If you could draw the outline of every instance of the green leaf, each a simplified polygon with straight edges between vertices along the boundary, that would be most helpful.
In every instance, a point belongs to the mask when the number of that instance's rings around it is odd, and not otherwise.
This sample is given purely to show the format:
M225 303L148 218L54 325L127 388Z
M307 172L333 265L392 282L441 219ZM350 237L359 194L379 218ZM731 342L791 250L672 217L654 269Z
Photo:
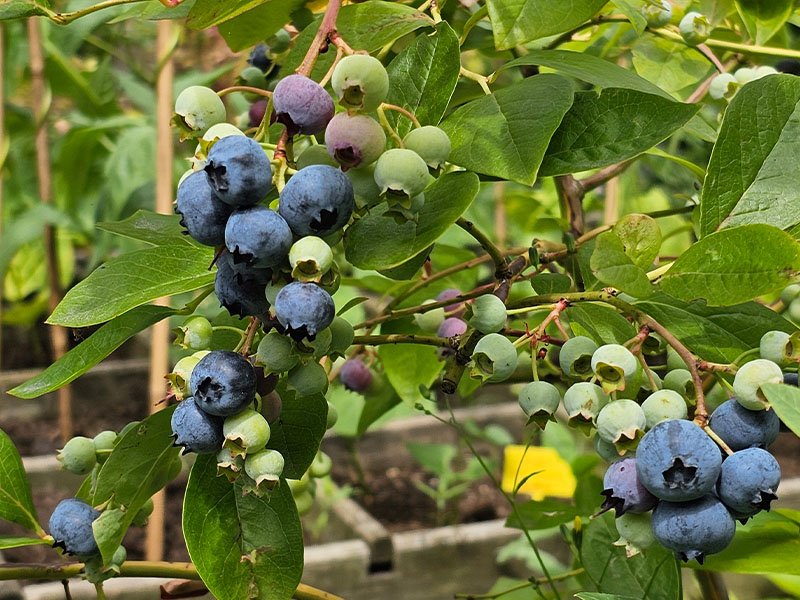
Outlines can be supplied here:
M448 476L452 474L452 462L455 458L458 452L455 446L451 444L439 443L409 442L405 445L412 457L425 469L439 476Z
M548 529L574 520L580 513L576 507L561 501L550 499L539 501L529 501L518 505L517 513L512 513L507 519L505 526L510 528L533 530Z
M680 569L673 554L658 544L654 544L642 555L626 558L624 548L612 545L619 537L614 524L614 518L609 512L600 517L591 520L585 530L580 551L582 563L587 575L597 588L611 594L625 594L641 600L678 600L682 598L681 590Z
M121 507L125 510L105 511L101 522L94 522L93 527L104 562L109 560L121 542L135 515L149 498L168 483L180 450L174 446L170 420L175 407L171 406L144 419L121 438L99 471L91 504L96 506L113 498L115 508Z
M660 96L622 88L607 88L598 95L594 92L583 92L577 93L573 104L553 136L541 166L541 176L567 174L610 165L633 157L658 144L684 125L696 114L700 107L671 101Z
M508 49L532 40L565 32L589 19L605 5L607 0L570 0L560 3L549 0L486 0L497 49Z
M386 376L402 401L412 407L423 398L419 390L420 386L428 389L437 378L445 363L440 361L435 347L412 344L387 344L379 346L377 351ZM381 333L386 334L407 332L411 326L410 318L404 322L386 323L381 328Z
M38 522L32 499L31 488L24 469L20 455L12 441L4 431L0 430L0 518L10 521L40 534L44 533Z
M581 592L576 594L576 597L582 600L638 600L629 596L623 596L615 594L611 594L588 592Z
M205 29L214 26L243 13L270 0L197 0L190 11L185 24L191 29Z
M793 175L795 166L800 160L800 150L794 142L800 134L800 79L790 75L774 75L754 81L741 88L726 110L717 141L712 152L702 192L700 206L700 234L705 236L720 228L755 223L764 223L787 229L800 223L800 190Z
M402 402L400 397L395 390L393 386L379 379L377 385L373 384L373 388L368 392L368 397L350 392L355 398L350 398L349 407L354 406L356 401L362 401L363 405L360 409L355 427L355 436L359 437L365 433L369 428L391 410ZM340 419L342 413L340 409Z
M460 60L460 51L458 38L450 26L444 21L436 26L436 33L432 35L420 35L390 63L387 69L389 76L390 86L386 101L405 108L415 115L422 125L438 125L443 116L454 91L459 76ZM409 132L413 124L406 118L393 111L388 111L387 115L401 137Z
M232 51L238 52L266 39L275 33L291 20L292 13L304 5L304 0L270 0L218 25L218 30Z
M636 32L640 35L644 32L647 26L647 22L639 9L626 0L611 0L611 3L614 5L626 16L633 26Z
M0 536L0 550L37 545L50 545L51 543L49 540L40 538L35 538L15 536Z
M609 307L600 304L582 303L577 303L568 307L565 312L571 328L575 334L589 337L599 344L607 344L614 343L621 344L633 338L636 334L636 330L632 323L627 320L620 314Z
M737 527L736 535L732 543L721 553L708 556L703 565L689 564L693 568L707 570L741 573L773 573L791 575L800 575L800 561L795 560L800 550L800 527L797 522L800 515L797 511L779 509L768 512L760 512L743 526Z
M109 222L97 222L97 228L128 238L142 241L154 246L167 246L171 245L184 246L197 246L187 234L180 224L180 215L164 215L141 209L123 221Z
M793 431L796 435L800 436L800 391L797 387L780 384L766 384L760 387L770 404L771 408L778 416L783 424Z
M571 279L566 275L558 273L541 273L529 279L532 288L536 294L566 293L570 290L572 283Z
M685 99L692 93L698 84L715 70L705 57L693 47L688 46L682 41L678 42L652 35L640 37L632 44L633 64L637 73L670 94Z
M459 107L442 122L442 127L450 137L452 144L450 161L473 171L529 185L534 183L543 157L551 138L572 104L574 95L570 81L555 74L542 74L522 81ZM531 110L531 106L536 106L538 110Z
M734 0L701 0L700 5L700 12L705 15L711 24L715 26L722 22L734 8Z
M157 322L175 314L176 310L168 307L148 305L136 308L116 318L105 324L88 338L49 366L46 370L7 392L20 398L35 398L68 384L100 362L129 338Z
M0 6L0 20L8 20L42 15L46 15L47 11L43 7L49 6L49 2L38 2L34 0L5 0Z
M213 257L213 248L161 246L125 254L109 261L97 269L70 290L48 318L47 323L75 327L81 327L101 323L157 298L194 290L214 282L215 272L208 269Z
M655 219L647 215L641 214L628 214L621 218L613 227L613 232L621 240L625 252L636 265L646 270L652 266L658 254L661 244L662 236L661 231Z
M380 274L388 278L398 281L405 281L413 279L417 273L429 258L433 246L431 245L406 261L392 268L379 270Z
M790 322L774 311L756 302L752 302L726 307L711 307L702 302L683 303L664 294L657 294L646 300L636 302L636 305L663 325L693 352L709 362L730 363L745 351L759 347L761 337L768 331L775 330L791 333L797 330Z
M754 38L757 45L763 45L771 38L782 29L786 22L792 15L794 4L794 0L736 0L736 7L749 33Z
M417 10L413 7L393 2L378 0L372 0L342 7L337 18L337 31L348 44L358 50L365 50L373 54L395 40L422 27L433 26L433 21L424 13ZM283 65L283 72L290 73L299 66L319 28L321 17L304 29L296 39ZM320 56L311 74L313 78L319 81L333 64L336 52L328 52Z
M610 231L597 236L595 248L592 254L590 264L592 272L599 280L608 285L626 292L638 298L649 296L654 291L644 270L635 264L625 251L622 241L614 232Z
M276 390L282 400L282 411L279 421L272 425L270 439L267 447L279 451L285 459L283 476L290 479L300 479L311 464L317 452L326 429L327 415L327 403L322 393L298 398L295 391L287 388L285 379L281 379Z
M183 530L189 555L208 589L219 600L287 600L292 597L299 583L303 569L303 540L301 527L290 489L283 479L268 497L258 497L254 494L243 495L241 484L231 484L223 477L216 477L216 456L204 455L198 457L191 471L185 495L183 514Z
M730 305L743 302L786 286L800 270L800 244L789 234L769 225L755 224L724 229L707 236L686 250L676 261L661 281L661 286L666 293L685 301L704 298L710 305Z
M671 100L671 96L659 87L634 72L619 66L612 62L586 53L562 50L531 50L526 55L510 61L501 66L497 71L502 71L512 67L534 65L547 67L589 83L600 88L626 88L650 94L658 95Z
M150 0L150 1L128 6L126 10L122 11L119 15L110 20L109 24L120 22L130 19L148 19L153 20L176 19L183 19L187 17L189 12L195 3L195 0L183 0L179 5L172 7L166 7L158 0Z
M477 194L480 185L476 174L464 172L453 172L440 177L425 190L425 201L418 217L418 224L410 221L398 226L393 218L383 216L388 207L384 204L378 207L349 227L345 234L344 243L346 259L355 266L364 269L384 269L399 265L429 246L439 238L463 213Z
M5 275L14 256L23 245L34 240L41 239L45 225L57 225L62 227L71 221L68 215L48 204L37 203L25 212L15 217L13 227L7 227L3 234L3 242L0 248L0 278Z

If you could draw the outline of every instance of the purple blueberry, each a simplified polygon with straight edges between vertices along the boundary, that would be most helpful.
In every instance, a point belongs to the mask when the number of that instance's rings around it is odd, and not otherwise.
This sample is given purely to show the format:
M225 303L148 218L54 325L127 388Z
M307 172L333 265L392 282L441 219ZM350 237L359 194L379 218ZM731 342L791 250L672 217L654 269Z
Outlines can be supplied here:
M728 546L734 537L736 526L733 518L723 503L709 493L698 499L686 502L660 502L654 510L651 521L654 535L657 541L665 547L674 552L685 562L695 559L702 564L706 555L720 552Z
M286 185L280 195L279 213L287 222L295 234L299 236L315 235L323 238L343 228L350 219L354 206L354 194L352 185L347 176L338 169L327 165L311 165L297 172Z
M386 137L384 132L378 121L367 115L358 114L350 116L346 111L333 116L325 131L325 141L328 153L341 165L343 170L373 163L385 151Z
M222 447L224 437L222 429L223 423L223 418L209 414L199 408L196 403L194 398L188 397L177 405L171 419L172 432L175 439L174 445L183 447L183 453L194 452L200 454L217 453Z
M276 115L276 120L285 125L290 136L301 134L311 135L323 131L335 113L335 108L333 100L326 90L316 82L307 77L298 74L294 74L281 79L276 86L273 95L273 105Z
M265 198L272 185L272 167L266 154L257 141L244 136L232 135L218 140L210 149L205 170L209 183L220 200L234 207L252 206Z
M773 410L750 410L744 407L734 398L723 403L713 411L709 424L712 430L723 439L732 450L736 451L751 447L767 448L776 439L780 428L780 420Z
M203 357L194 368L190 380L190 389L198 407L209 414L220 416L229 416L242 411L255 398L256 380L254 369L248 360L238 353L222 350L215 350Z
M717 495L729 508L739 514L750 515L760 510L769 510L771 502L777 498L776 492L781 478L780 466L774 457L768 452L760 448L749 448L735 452L724 460L717 488Z
M265 285L254 279L246 278L235 270L236 266L232 258L217 261L217 273L215 279L215 293L222 307L226 308L231 315L242 317L254 316L267 321L270 305L265 296ZM255 268L253 271L263 271Z
M210 185L204 172L200 171L191 174L182 181L178 187L175 212L181 216L180 224L186 229L186 233L199 243L210 246L218 246L224 244L226 222L232 211L232 207L218 199Z
M252 103L250 106L248 113L249 122L248 123L249 127L258 127L264 119L267 107L267 99L262 99Z
M602 495L606 497L602 505L602 511L614 509L617 517L627 513L643 513L653 509L659 500L647 490L638 479L636 467L637 462L636 458L625 458L615 462L608 467L603 479L603 488Z
M648 490L660 499L675 502L684 502L700 498L711 491L719 476L721 465L721 455L717 446L699 426L690 421L674 419L661 422L654 426L641 440L637 448L636 467L639 479Z
M292 282L284 287L277 295L275 305L275 313L280 324L286 328L286 333L297 341L307 338L313 341L317 334L329 326L335 315L335 305L329 293L314 283Z
M51 516L49 522L50 535L55 539L53 546L62 548L65 552L78 557L88 557L98 554L99 550L93 534L92 523L102 514L85 502L77 498L71 498L60 501Z
M286 261L293 240L291 230L285 220L276 212L263 205L259 205L234 211L228 220L225 230L225 243L233 258L234 263L243 263L249 266L264 268L274 267Z
M467 323L463 320L456 317L448 317L440 325L437 331L437 336L440 337L449 338L454 336L461 335L467 331Z
M343 364L339 373L340 380L346 389L356 392L362 393L366 391L371 387L373 380L373 376L370 370L362 360L358 359L349 359Z
M461 296L462 292L459 290L454 288L450 288L439 293L436 297L437 302L454 298ZM445 311L448 313L454 313L450 316L458 317L463 315L466 309L463 302L457 303L445 306ZM459 312L452 312L457 311Z

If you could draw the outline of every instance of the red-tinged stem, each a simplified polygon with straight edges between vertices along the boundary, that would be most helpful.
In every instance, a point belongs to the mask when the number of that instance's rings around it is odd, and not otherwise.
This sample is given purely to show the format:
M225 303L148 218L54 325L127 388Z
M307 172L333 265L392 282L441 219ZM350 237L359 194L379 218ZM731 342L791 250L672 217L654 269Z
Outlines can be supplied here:
M221 97L234 92L248 92L267 97L271 97L273 92L259 88L248 86L231 86L221 90L217 92L217 95Z
M315 64L320 52L329 38L330 35L336 32L336 22L341 5L341 0L330 0L325 12L319 28L300 66L296 69L296 73L302 75L309 76Z

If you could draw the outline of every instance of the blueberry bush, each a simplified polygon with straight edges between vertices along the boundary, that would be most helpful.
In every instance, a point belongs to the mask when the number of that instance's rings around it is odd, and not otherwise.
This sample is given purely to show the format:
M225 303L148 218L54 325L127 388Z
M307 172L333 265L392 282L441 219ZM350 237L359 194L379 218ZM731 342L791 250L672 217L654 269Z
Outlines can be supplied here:
M529 445L559 422L581 432L596 450L571 462L578 484L572 501L526 500L519 491L532 472L502 492L511 512L506 525L521 530L539 574L487 598L524 589L537 598L682 599L681 568L798 577L799 511L769 508L778 497L782 469L769 450L782 427L800 435L800 331L800 194L794 182L796 115L800 107L800 14L790 0L574 0L477 1L129 0L65 3L42 0L4 0L0 20L41 19L66 32L93 18L96 23L172 19L188 31L215 29L241 58L235 86L182 85L176 96L172 126L189 167L175 186L175 215L141 211L101 227L139 245L111 258L70 289L48 318L48 324L97 330L42 372L9 392L24 400L68 385L133 336L166 319L179 320L175 338L183 353L166 377L164 409L117 432L72 438L57 455L64 469L86 477L73 497L62 500L44 528L37 516L20 456L8 436L0 432L0 517L28 530L28 536L0 537L0 549L46 543L82 562L57 568L59 577L84 576L101 588L108 577L145 574L197 578L220 600L336 597L303 584L302 516L312 508L317 481L329 477L333 462L319 447L327 430L355 437L392 414L425 413L456 429L474 457L459 473L452 446L411 447L416 460L440 475L440 489L425 488L438 507L484 473L499 487L492 462L475 450L476 431L455 420L451 399L471 397L481 387L516 383ZM184 454L194 454L181 519L191 566L129 561L121 543L129 527L145 523L155 494L179 474ZM555 572L535 546L539 530L558 531L573 553L570 569ZM1 566L2 578L54 578L52 568Z

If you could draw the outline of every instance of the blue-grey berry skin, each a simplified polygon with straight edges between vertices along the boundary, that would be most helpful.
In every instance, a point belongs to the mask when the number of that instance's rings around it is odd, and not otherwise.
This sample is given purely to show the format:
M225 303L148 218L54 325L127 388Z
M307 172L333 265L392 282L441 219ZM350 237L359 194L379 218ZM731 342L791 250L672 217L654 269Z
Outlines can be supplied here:
M656 506L658 499L647 490L638 479L636 467L637 460L633 458L625 458L612 463L608 468L603 479L603 488L602 495L606 498L601 506L603 510L615 510L617 517L627 513L637 514L647 512Z
M721 552L729 545L735 534L735 522L725 505L714 496L709 494L689 502L660 502L653 512L651 523L656 540L666 548L673 551L685 562L694 559L702 564L706 555Z
M273 275L273 268L261 268L252 266L240 257L236 257L226 249L223 249L216 263L218 266L223 263L226 263L226 269L230 270L234 274L240 277L243 282L250 282L259 284L265 286L272 281Z
M293 239L291 230L285 220L276 212L263 205L259 205L234 211L228 220L225 229L225 243L235 263L244 263L250 266L260 268L269 268L277 266L286 261Z
M734 398L723 403L714 410L711 416L709 424L711 428L732 450L736 451L751 447L767 448L777 438L780 428L780 420L773 410L750 410L744 407Z
M327 91L316 82L309 78L298 74L294 74L281 79L276 86L273 93L273 105L277 121L286 125L289 135L304 134L310 135L323 131L335 113L335 106L333 100Z
M699 426L690 421L675 419L661 422L654 426L641 440L637 448L636 466L639 479L648 490L660 499L675 502L683 502L700 498L711 491L719 476L721 465L721 453L717 446Z
M102 514L85 502L77 498L70 498L61 501L57 506L51 516L49 522L50 535L54 538L54 545L63 548L67 553L80 557L88 557L98 554L99 550L92 529L92 522Z
M180 224L186 229L186 233L199 243L210 246L218 246L224 243L226 222L231 213L233 208L217 198L204 173L199 170L185 178L178 187L175 212L181 216Z
M190 389L199 408L212 415L227 416L238 413L254 400L256 389L256 378L254 369L248 360L238 353L222 350L215 350L202 358L197 364L192 372L190 383Z
M222 307L226 308L231 315L242 317L254 316L259 318L263 321L268 321L270 304L265 295L265 285L255 280L248 279L236 271L233 261L229 262L226 260L217 262L217 273L215 279L215 293Z
M770 503L777 498L776 492L781 478L780 466L775 458L768 452L760 448L749 448L735 452L724 460L717 488L717 495L730 509L740 514L751 514L756 510L770 510Z
M272 184L272 167L266 154L256 140L243 136L235 135L223 138L213 144L209 152L205 172L209 183L220 200L234 207L242 207L255 205L266 197Z
M335 303L329 294L315 283L293 282L284 287L277 295L275 305L275 312L278 320L292 338L298 341L306 338L313 340L318 333L330 325L335 315Z
M286 185L280 195L279 212L289 225L294 233L299 236L315 235L323 238L343 228L350 219L354 206L354 194L352 184L346 175L336 168L326 165L312 165L297 172Z
M215 453L220 450L224 441L223 426L223 421L221 417L209 414L199 408L194 397L188 397L177 405L171 419L171 424L176 446L180 446L184 448L183 452L195 452L199 454Z

